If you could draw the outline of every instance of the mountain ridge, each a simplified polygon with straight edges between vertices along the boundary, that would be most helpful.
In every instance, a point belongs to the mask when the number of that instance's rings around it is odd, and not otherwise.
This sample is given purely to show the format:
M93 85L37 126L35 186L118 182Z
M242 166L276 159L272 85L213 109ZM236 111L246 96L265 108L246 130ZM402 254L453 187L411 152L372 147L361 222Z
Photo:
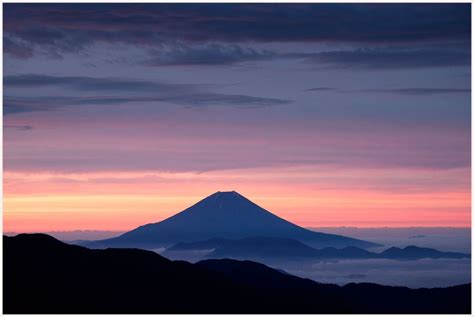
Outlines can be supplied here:
M469 254L454 252L445 252L430 248L426 248L414 246L408 246L404 248L391 247L379 253L371 252L361 248L351 246L338 249L331 247L316 249L296 240L279 238L257 237L248 237L240 240L224 239L213 239L189 243L179 243L167 249L163 254L175 258L181 252L192 252L209 250L208 254L201 252L201 255L205 258L261 259L283 259L287 260L294 259L310 260L329 259L383 259L406 260L415 260L425 258L431 258L435 259L444 258L470 258Z
M134 314L145 313L340 313L469 313L471 309L470 283L446 288L414 289L363 283L341 286L319 283L288 274L256 262L231 260L208 260L193 264L181 261L171 261L151 251L136 249L113 249L97 250L66 244L46 235L38 234L25 234L12 237L3 236L4 256L4 313L28 314L37 313L49 314L54 313L123 313Z

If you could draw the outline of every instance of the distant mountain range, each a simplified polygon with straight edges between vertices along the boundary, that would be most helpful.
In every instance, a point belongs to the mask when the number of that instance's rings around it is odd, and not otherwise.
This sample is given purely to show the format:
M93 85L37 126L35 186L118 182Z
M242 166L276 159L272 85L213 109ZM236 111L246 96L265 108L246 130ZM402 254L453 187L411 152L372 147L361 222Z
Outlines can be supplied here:
M431 248L424 248L413 246L408 246L404 248L391 247L382 252L380 256L384 258L399 259L412 259L431 258L435 259L446 258L457 258L455 259L464 258L470 258L472 255L463 253L455 252L445 252L441 251Z
M177 258L195 253L205 258L218 258L251 259L259 260L266 259L278 259L285 260L304 259L308 260L329 259L362 259L379 258L403 260L414 260L424 258L470 258L469 254L453 252L444 252L429 248L424 248L413 246L409 246L402 249L394 247L388 249L380 253L375 253L356 247L348 247L337 249L333 247L329 247L321 249L316 249L296 240L280 238L256 237L251 237L237 240L225 239L211 239L203 241L190 243L179 243L167 249L163 255L173 258Z
M44 234L23 234L13 237L3 237L4 260L3 267L3 312L7 314L58 313L64 314L81 313L127 313L131 314L148 313L317 313L422 313L426 314L455 313L469 314L471 310L471 285L467 284L447 288L411 289L404 287L392 287L366 283L341 286L320 283L296 277L255 262L231 260L207 260L192 264L180 261L171 261L151 251L135 249L117 249L93 250L64 243Z
M49 231L41 232L49 235L54 237L62 241L79 241L94 240L105 239L118 236L124 232L122 231L118 231L96 230L74 230L70 231ZM3 234L7 236L12 236L25 232L4 232Z
M147 224L125 233L117 237L103 240L77 243L92 248L123 247L134 247L148 249L153 249L163 247L168 247L179 242L192 242L215 238L230 239L238 239L255 236L261 236L279 238L289 238L304 242L314 247L341 247L354 246L362 248L369 248L381 245L370 242L338 235L321 233L308 230L287 221L262 208L236 192L216 192L183 211L158 223Z

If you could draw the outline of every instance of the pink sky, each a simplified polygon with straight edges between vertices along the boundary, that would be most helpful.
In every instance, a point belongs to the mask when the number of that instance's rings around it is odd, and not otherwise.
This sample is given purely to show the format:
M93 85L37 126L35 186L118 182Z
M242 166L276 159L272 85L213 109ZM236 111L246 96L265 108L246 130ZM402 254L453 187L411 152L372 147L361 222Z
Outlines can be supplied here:
M290 5L221 6L151 5L137 11L140 5L111 6L35 6L10 4L4 8L4 183L4 231L37 231L90 229L126 230L173 215L216 191L235 190L272 212L302 226L471 226L471 20L465 5L376 5L372 6Z
M140 172L64 173L27 173L19 172L5 173L4 230L21 232L26 231L77 230L95 229L106 230L127 230L143 224L162 220L188 207L204 197L218 190L236 190L261 206L288 220L307 227L330 226L355 226L366 227L389 226L394 227L417 226L447 226L464 227L470 224L470 192L457 185L446 190L444 184L457 181L468 170L455 169L438 172L427 170L402 170L365 169L351 170L307 166L296 168L266 168L197 173L191 172L174 173ZM431 185L427 191L426 181Z

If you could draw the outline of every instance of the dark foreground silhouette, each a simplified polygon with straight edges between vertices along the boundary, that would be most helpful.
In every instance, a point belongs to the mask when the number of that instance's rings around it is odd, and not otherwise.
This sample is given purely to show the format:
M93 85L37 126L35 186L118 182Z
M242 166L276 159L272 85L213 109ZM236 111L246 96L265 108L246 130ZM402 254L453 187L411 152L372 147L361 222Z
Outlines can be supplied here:
M208 260L192 264L180 261L171 261L153 252L136 249L117 249L95 250L63 243L45 234L24 234L13 237L4 237L4 313L11 313L310 313L470 313L470 284L446 288L424 289L411 289L403 287L391 287L372 284L349 284L343 287L327 284L322 284L296 277L255 262L230 260Z

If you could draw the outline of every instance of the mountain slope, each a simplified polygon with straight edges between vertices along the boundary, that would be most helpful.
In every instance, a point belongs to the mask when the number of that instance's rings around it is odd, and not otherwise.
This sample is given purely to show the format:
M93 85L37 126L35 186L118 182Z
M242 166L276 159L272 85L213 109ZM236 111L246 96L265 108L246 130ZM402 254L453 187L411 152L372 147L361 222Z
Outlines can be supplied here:
M232 258L236 259L281 258L289 259L294 258L312 258L318 255L317 250L294 239L280 238L256 237L250 237L236 240L228 239L212 239L198 242L184 243L179 243L167 249L163 255L175 258L181 253L191 252L196 251L207 250L207 253L201 253L208 258Z
M470 313L470 285L433 289L410 289L402 287L390 287L372 284L351 284L344 287L319 283L289 275L256 262L228 260L212 260L200 262L195 265L184 262L168 260L153 252L134 249L119 249L91 250L83 247L68 245L43 234L3 237L4 255L4 289L3 308L6 313L211 313Z
M217 192L200 201L194 205L175 215L160 222L144 225L115 238L85 243L84 246L99 248L114 246L129 247L154 248L171 245L180 242L191 242L215 238L238 239L253 236L261 236L296 239L316 247L323 247L332 246L336 247L355 246L365 248L378 246L370 242L337 235L315 232L302 228L279 217L260 207L236 192Z

